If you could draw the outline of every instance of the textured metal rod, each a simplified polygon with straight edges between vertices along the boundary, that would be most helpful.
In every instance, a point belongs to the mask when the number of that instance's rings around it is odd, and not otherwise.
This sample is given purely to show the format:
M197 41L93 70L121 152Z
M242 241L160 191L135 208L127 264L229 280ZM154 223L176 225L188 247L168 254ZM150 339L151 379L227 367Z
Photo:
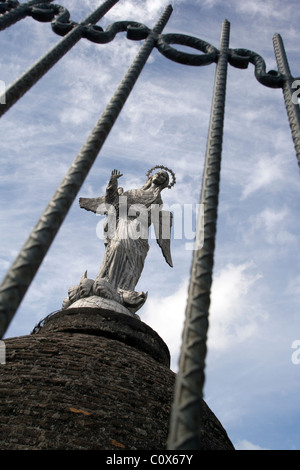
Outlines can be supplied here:
M0 118L12 106L44 75L82 38L83 26L92 22L95 23L101 19L119 0L107 0L101 5L85 19L73 29L51 49L43 56L29 69L14 82L13 84L9 86L5 92L5 99L0 97L0 103L5 103L0 105Z
M32 0L27 3L23 4L20 4L16 7L0 16L0 31L1 31L9 27L27 16L30 11L30 6L37 5L35 4L49 3L54 1L52 0Z
M300 165L300 110L299 105L297 100L293 101L293 96L296 90L292 86L295 79L292 77L289 65L282 38L278 33L273 36L273 42L276 59L279 73L283 75L283 92L285 103L287 113L297 158L299 167ZM300 83L299 79L296 81Z
M226 19L222 26L220 45L220 53L217 64L210 120L200 203L204 205L204 243L201 249L194 248L186 312L178 374L176 379L173 408L171 414L168 449L201 449L203 426L202 417L204 374L209 311L216 229L221 160L227 74L230 25Z
M149 56L156 42L157 34L161 33L171 14L172 7L168 6L159 19L153 30L148 36L112 98L90 134L53 197L45 210L0 286L0 337L2 337L21 302L61 225L108 135L125 103Z

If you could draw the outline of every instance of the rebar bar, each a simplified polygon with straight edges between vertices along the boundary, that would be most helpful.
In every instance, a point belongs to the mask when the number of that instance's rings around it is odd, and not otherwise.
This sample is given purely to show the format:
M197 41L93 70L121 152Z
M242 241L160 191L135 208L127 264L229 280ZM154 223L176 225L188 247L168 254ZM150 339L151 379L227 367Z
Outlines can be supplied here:
M0 117L12 107L26 92L30 90L35 83L41 78L82 38L84 30L84 26L92 22L96 23L98 21L120 0L107 0L86 18L82 22L78 24L51 49L34 64L22 75L13 83L8 87L4 93L5 99L0 97L0 103L4 103L0 107Z
M273 36L273 42L276 59L279 73L283 75L283 84L282 86L285 104L294 145L299 166L300 168L300 110L298 100L294 100L293 97L296 91L293 84L296 80L292 75L290 69L282 38L278 33ZM300 85L300 78L298 81Z
M184 329L183 333L179 369L176 380L174 399L171 415L168 449L176 450L180 449L201 450L203 426L202 419L203 389L205 377L204 371L207 346L206 345L212 276L215 242L220 174L223 134L228 58L230 24L226 19L222 26L220 45L220 53L216 69L215 81L211 112L200 203L204 205L204 240L203 247L199 249L195 246L192 263Z
M0 20L0 31L1 31L11 26L17 22L25 18L30 12L32 6L39 4L45 4L53 2L53 0L33 0L19 5L9 10L1 15ZM6 6L6 4L3 5Z

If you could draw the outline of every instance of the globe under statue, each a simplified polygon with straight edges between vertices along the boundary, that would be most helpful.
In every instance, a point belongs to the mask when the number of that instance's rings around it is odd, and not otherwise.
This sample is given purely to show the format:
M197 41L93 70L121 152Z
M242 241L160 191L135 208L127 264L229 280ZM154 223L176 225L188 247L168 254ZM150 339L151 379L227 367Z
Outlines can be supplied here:
M147 299L147 293L134 291L141 275L149 248L149 227L153 225L157 242L167 263L172 267L172 261L170 245L172 221L172 212L162 210L163 204L161 193L163 189L172 187L176 181L173 171L163 166L157 165L147 172L145 184L141 188L125 191L118 184L119 178L123 176L119 171L113 170L104 195L96 198L79 198L80 207L92 212L106 216L104 227L104 236L105 252L102 264L95 280L87 278L87 271L81 278L79 284L69 288L68 296L63 303L62 309L80 307L108 308L118 312L136 316L135 312L140 309ZM152 174L156 169L160 170Z

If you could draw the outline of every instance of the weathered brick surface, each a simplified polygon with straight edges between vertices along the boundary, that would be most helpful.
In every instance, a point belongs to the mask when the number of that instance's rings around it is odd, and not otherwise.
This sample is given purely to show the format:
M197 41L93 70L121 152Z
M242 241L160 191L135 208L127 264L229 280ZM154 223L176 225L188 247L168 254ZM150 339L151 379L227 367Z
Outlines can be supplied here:
M136 318L102 309L90 308L74 308L61 311L51 315L42 322L43 329L41 330L43 334L50 332L82 332L86 334L100 335L110 338L116 339L147 353L160 362L168 366L170 365L170 354L167 346L157 333L145 323ZM37 325L36 332L40 331Z
M0 450L11 450L60 449L64 450L79 449L131 450L140 449L156 450L165 449L175 375L167 366L135 346L126 344L124 337L122 341L101 335L101 328L86 333L81 330L63 331L57 324L54 328L42 329L36 334L5 340L7 353L6 364L0 366ZM206 406L207 438L212 448L230 448L230 443L223 428L210 410Z

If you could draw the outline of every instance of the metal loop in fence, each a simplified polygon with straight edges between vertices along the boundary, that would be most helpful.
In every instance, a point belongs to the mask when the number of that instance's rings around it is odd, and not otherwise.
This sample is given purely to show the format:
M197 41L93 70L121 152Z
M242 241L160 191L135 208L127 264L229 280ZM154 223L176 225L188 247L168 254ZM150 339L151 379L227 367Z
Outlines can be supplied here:
M186 65L200 66L207 65L217 61L218 57L218 50L210 44L200 39L191 36L180 34L167 34L159 36L156 46L160 53L170 60ZM205 54L192 54L180 51L170 46L171 44L183 45L195 49L204 53Z

